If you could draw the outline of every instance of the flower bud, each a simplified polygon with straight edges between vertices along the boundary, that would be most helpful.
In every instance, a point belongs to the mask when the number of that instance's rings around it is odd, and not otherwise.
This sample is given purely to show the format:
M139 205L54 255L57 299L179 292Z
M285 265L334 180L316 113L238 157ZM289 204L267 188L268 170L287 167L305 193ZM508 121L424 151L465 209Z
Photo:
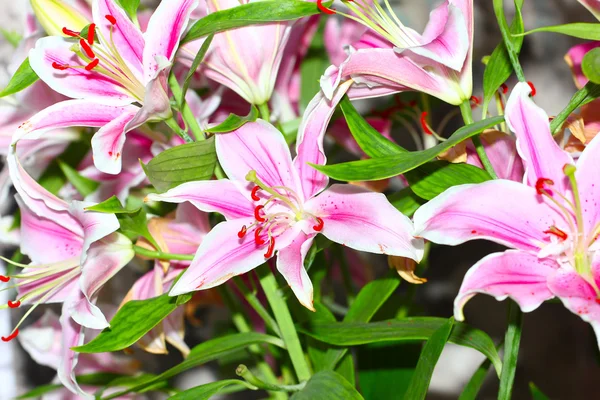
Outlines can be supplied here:
M37 19L48 35L53 36L67 36L62 32L63 26L71 30L79 31L89 24L89 20L73 7L65 2L65 0L31 0L31 4L35 15Z

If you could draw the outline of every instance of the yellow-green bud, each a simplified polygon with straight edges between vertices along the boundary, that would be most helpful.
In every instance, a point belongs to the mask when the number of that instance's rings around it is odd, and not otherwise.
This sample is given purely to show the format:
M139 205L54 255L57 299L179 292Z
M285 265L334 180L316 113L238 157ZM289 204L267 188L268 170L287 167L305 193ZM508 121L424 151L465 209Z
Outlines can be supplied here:
M79 31L92 22L89 20L78 11L63 0L31 0L31 4L35 15L37 19L48 35L53 36L67 36L62 32L63 26L74 31Z

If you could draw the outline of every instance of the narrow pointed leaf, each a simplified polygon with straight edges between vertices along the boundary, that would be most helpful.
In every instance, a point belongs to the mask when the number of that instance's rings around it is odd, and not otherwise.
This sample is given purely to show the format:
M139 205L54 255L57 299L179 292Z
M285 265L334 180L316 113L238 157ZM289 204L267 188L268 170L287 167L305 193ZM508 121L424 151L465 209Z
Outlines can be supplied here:
M582 39L598 41L600 40L600 23L571 23L567 24L557 25L552 26L540 27L523 33L522 35L527 35L539 32L549 32L558 33Z
M61 160L57 160L59 166L62 171L67 179L83 197L85 197L94 192L99 186L99 182L93 180L83 176L76 170Z
M180 109L182 109L185 103L185 96L189 87L191 80L196 72L200 64L204 59L213 40L214 34L209 35L200 48L194 59L190 68L185 78L182 86L181 95L178 101Z
M140 4L140 0L117 0L117 1L121 7L133 21L137 21L137 11Z
M316 399L325 400L361 400L363 398L353 386L341 375L333 371L321 371L311 377L304 388L292 396L290 400L312 400Z
M551 399L542 392L540 390L533 382L530 382L529 385L530 390L533 400L549 400Z
M550 125L551 131L555 134L561 130L563 124L574 110L592 101L600 96L600 85L589 81L584 87L579 90L574 94L565 108L551 121Z
M185 182L210 179L212 177L216 164L217 159L214 138L211 139L195 142L185 144L168 149L159 154L148 163L142 166L148 178L154 187L160 192L164 192Z
M422 198L418 196L414 193L410 187L407 187L398 192L388 196L388 200L394 207L407 216L411 217L421 205L425 203Z
M447 140L429 149L421 151L402 153L395 155L324 166L311 164L316 169L334 179L342 181L364 181L379 180L388 178L403 174L416 168L435 158L437 155L463 141L503 121L503 117L494 117L463 127L458 130Z
M211 133L227 133L238 129L248 122L255 122L259 115L258 110L255 106L252 106L248 115L244 116L239 116L234 114L230 114L223 122L216 126L210 128L205 131Z
M221 391L221 390L235 386L242 390L246 389L255 390L257 389L245 381L234 379L230 379L226 380L223 380L202 385L186 390L170 397L169 400L207 400Z
M0 93L0 98L17 93L25 89L37 81L39 78L35 72L31 67L27 57L20 66L12 77L7 85Z
M295 20L304 17L320 13L316 3L299 0L271 0L245 4L228 9L215 12L197 21L190 29L181 42L184 43L195 40L210 34L240 27L277 21L282 21ZM331 0L323 3L326 6L331 5Z

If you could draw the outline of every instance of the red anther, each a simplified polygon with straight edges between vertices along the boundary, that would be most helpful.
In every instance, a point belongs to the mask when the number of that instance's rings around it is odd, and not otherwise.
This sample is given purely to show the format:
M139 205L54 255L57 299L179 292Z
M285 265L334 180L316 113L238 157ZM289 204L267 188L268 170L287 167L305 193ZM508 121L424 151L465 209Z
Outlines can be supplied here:
M327 8L328 7L323 6L322 1L324 0L317 0L317 6L320 11L326 14L331 15L336 13L335 10Z
M63 33L68 36L75 37L79 37L80 33L75 31L73 31L65 27L63 27L62 30Z
M264 207L263 205L259 205L255 208L254 213L255 219L259 222L264 222L267 220L261 216L260 213L260 212Z
M85 68L85 70L90 71L94 69L99 63L99 59L95 59L89 63Z
M568 237L567 233L566 233L560 229L554 226L552 226L547 230L542 233L551 234L557 236L559 239L563 241L567 239Z
M80 42L80 45L88 57L93 58L91 59L95 58L95 54L90 46L84 39L80 39L79 44Z
M265 242L260 236L260 235L262 228L257 228L255 231L255 241L256 245L260 246L264 244Z
M476 96L472 96L471 95L470 100L475 106L479 106L481 102L481 100Z
M14 339L19 333L18 329L15 329L15 330L12 334L7 337L1 337L2 341L4 342L8 342Z
M260 197L258 197L257 193L261 188L259 186L255 186L252 190L251 192L251 196L252 200L257 201L261 200L260 199Z
M53 68L59 70L65 70L69 68L69 66L67 65L63 65L56 62L53 62L52 65Z
M600 304L600 298L596 298L595 300L597 304Z
M21 302L17 300L17 301L14 302L9 300L8 303L7 302L9 308L18 308L21 304Z
M537 91L533 83L529 81L526 83L530 86L531 90L531 95L532 97L536 95Z
M550 186L555 184L554 183L551 179L545 178L538 178L535 185L536 190L539 195L545 194L546 193L550 195L552 195L551 191L546 189L545 186L548 185Z
M266 253L264 255L265 258L270 258L273 256L274 250L275 240L271 235L269 242L268 248Z
M3 283L9 282L10 278L11 277L0 275L0 281L5 282Z
M116 21L115 17L114 17L111 15L106 15L105 17L112 25L116 25L117 21Z
M96 24L92 23L89 27L87 40L89 45L93 45L94 41L95 35Z
M241 239L242 238L246 235L247 231L247 228L245 224L238 233L238 237Z
M313 226L313 229L318 232L322 231L323 227L324 227L324 223L323 219L319 218L320 217L315 217L317 224Z
M503 94L507 94L509 89L507 85L504 82L501 86L502 92Z
M426 119L428 114L425 110L421 113L420 120L421 126L425 134L431 135L433 134L427 123Z

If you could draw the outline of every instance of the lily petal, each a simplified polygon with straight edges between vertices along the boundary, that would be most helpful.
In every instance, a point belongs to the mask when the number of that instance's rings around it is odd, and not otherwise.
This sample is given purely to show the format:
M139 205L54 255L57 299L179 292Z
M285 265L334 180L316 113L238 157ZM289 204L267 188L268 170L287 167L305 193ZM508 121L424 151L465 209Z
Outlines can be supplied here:
M315 311L313 304L313 286L311 281L304 266L304 261L313 241L315 234L307 235L301 232L292 242L289 246L279 251L277 259L277 270L281 273L288 283L301 304L312 311Z
M44 133L57 128L76 127L80 126L85 127L102 127L125 113L135 110L137 111L139 107L131 106L120 106L102 105L92 101L84 100L68 100L53 105L41 111L22 124L13 135L12 144L23 138L28 139L38 139Z
M567 54L565 56L565 60L571 69L575 83L578 88L582 88L588 81L587 77L583 73L581 64L585 55L590 51L595 48L600 47L600 42L596 41L592 41L584 43L571 47ZM599 12L600 10L600 4L599 6Z
M92 244L109 235L116 231L120 227L119 222L115 215L111 214L88 211L84 209L94 205L94 203L77 201L72 201L69 211L78 221L82 225L84 240L83 238L81 262L83 266L87 257L87 252Z
M517 138L517 148L525 167L525 180L530 186L535 187L537 180L543 178L552 180L558 193L567 193L568 181L563 171L564 164L573 164L572 158L558 146L551 134L548 116L544 110L535 104L529 96L531 89L527 83L521 81L514 88L507 102L505 113L508 126L515 134Z
M413 226L410 220L391 205L383 194L372 192L356 186L335 184L325 191L305 204L306 210L324 221L324 225L321 233L331 240L354 249L374 253L407 257L420 262L423 255L424 244L422 239L417 239L412 236Z
M84 297L77 305L70 310L73 319L80 324L93 329L102 329L108 326L108 323L100 310L94 304L99 291L105 283L113 277L117 273L134 257L134 253L131 242L128 238L121 234L117 233L113 233L108 237L98 242L93 243L88 252L88 256L85 262L82 266L80 281L80 287Z
M194 9L198 6L198 0L172 0L168 2L161 2L151 17L144 35L145 43L143 50L144 82L148 82L155 77L160 67L156 57L163 57L171 63L174 57L182 35L187 26L190 15Z
M222 214L226 219L231 220L253 216L254 210L252 202L241 194L239 187L232 181L225 179L220 180L198 181L188 182L180 185L162 194L148 194L147 200L177 203L189 202L202 211L207 212L217 212Z
M471 45L466 18L463 14L461 9L446 1L431 12L429 21L426 27L422 37L419 37L420 45L407 48L410 51L440 63L456 71L460 71L463 67Z
M30 51L29 56L31 67L42 80L55 91L71 98L78 99L84 99L88 101L107 105L122 106L136 101L134 97L117 82L105 76L94 71L89 71L83 68L68 68L64 70L53 69L52 64L79 66L86 66L88 62L80 59L71 49L73 42L59 36L50 36L38 40L35 47Z
M597 0L577 0L585 7L599 20L600 20L600 2Z
M122 164L122 153L126 138L126 127L129 123L136 115L136 111L131 110L121 114L116 118L105 125L94 135L91 142L93 154L94 164L101 172L115 175L121 172Z
M138 80L143 82L143 69L142 64L145 45L144 37L142 33L128 17L123 9L113 0L98 0L93 2L92 9L93 19L104 39L109 40L112 36L112 41L116 49L127 65L134 74ZM116 20L116 24L112 25L105 16L110 15Z
M248 122L233 132L216 136L216 147L217 155L223 169L229 178L249 188L255 185L246 181L246 175L252 170L256 171L257 177L268 186L284 186L290 188L301 196L298 174L292 164L289 148L282 134L269 123L261 120L254 122Z
M514 248L537 253L550 239L544 232L554 225L565 231L569 231L567 223L561 213L541 201L534 188L515 182L506 180L495 180L476 185L463 185L452 187L417 210L414 217L416 235L440 244L457 245L473 239L487 239Z
M488 294L501 301L509 297L518 303L523 312L529 312L535 310L545 301L554 297L547 284L548 279L559 267L555 260L549 259L539 259L536 255L517 250L508 250L501 253L494 253L487 256L471 267L465 276L457 297L454 302L454 314L456 319L460 321L464 320L463 307L477 293Z
M49 367L53 369L57 369L61 361L61 345L59 337L61 328L59 318L52 310L46 309L41 318L31 325L24 329L20 333L18 337L19 342L36 363Z
M93 399L93 397L82 390L76 380L75 373L75 369L78 363L79 353L75 352L71 348L82 345L84 341L84 332L83 327L74 322L70 317L68 311L69 305L66 301L63 306L62 312L60 320L62 335L62 350L61 361L57 373L60 382L70 391L81 396L85 399Z
M597 135L585 148L577 162L577 169L575 175L581 200L583 219L584 217L585 232L589 235L599 234L593 230L599 229L600 219L600 184L598 184L598 173L600 170L600 135Z

